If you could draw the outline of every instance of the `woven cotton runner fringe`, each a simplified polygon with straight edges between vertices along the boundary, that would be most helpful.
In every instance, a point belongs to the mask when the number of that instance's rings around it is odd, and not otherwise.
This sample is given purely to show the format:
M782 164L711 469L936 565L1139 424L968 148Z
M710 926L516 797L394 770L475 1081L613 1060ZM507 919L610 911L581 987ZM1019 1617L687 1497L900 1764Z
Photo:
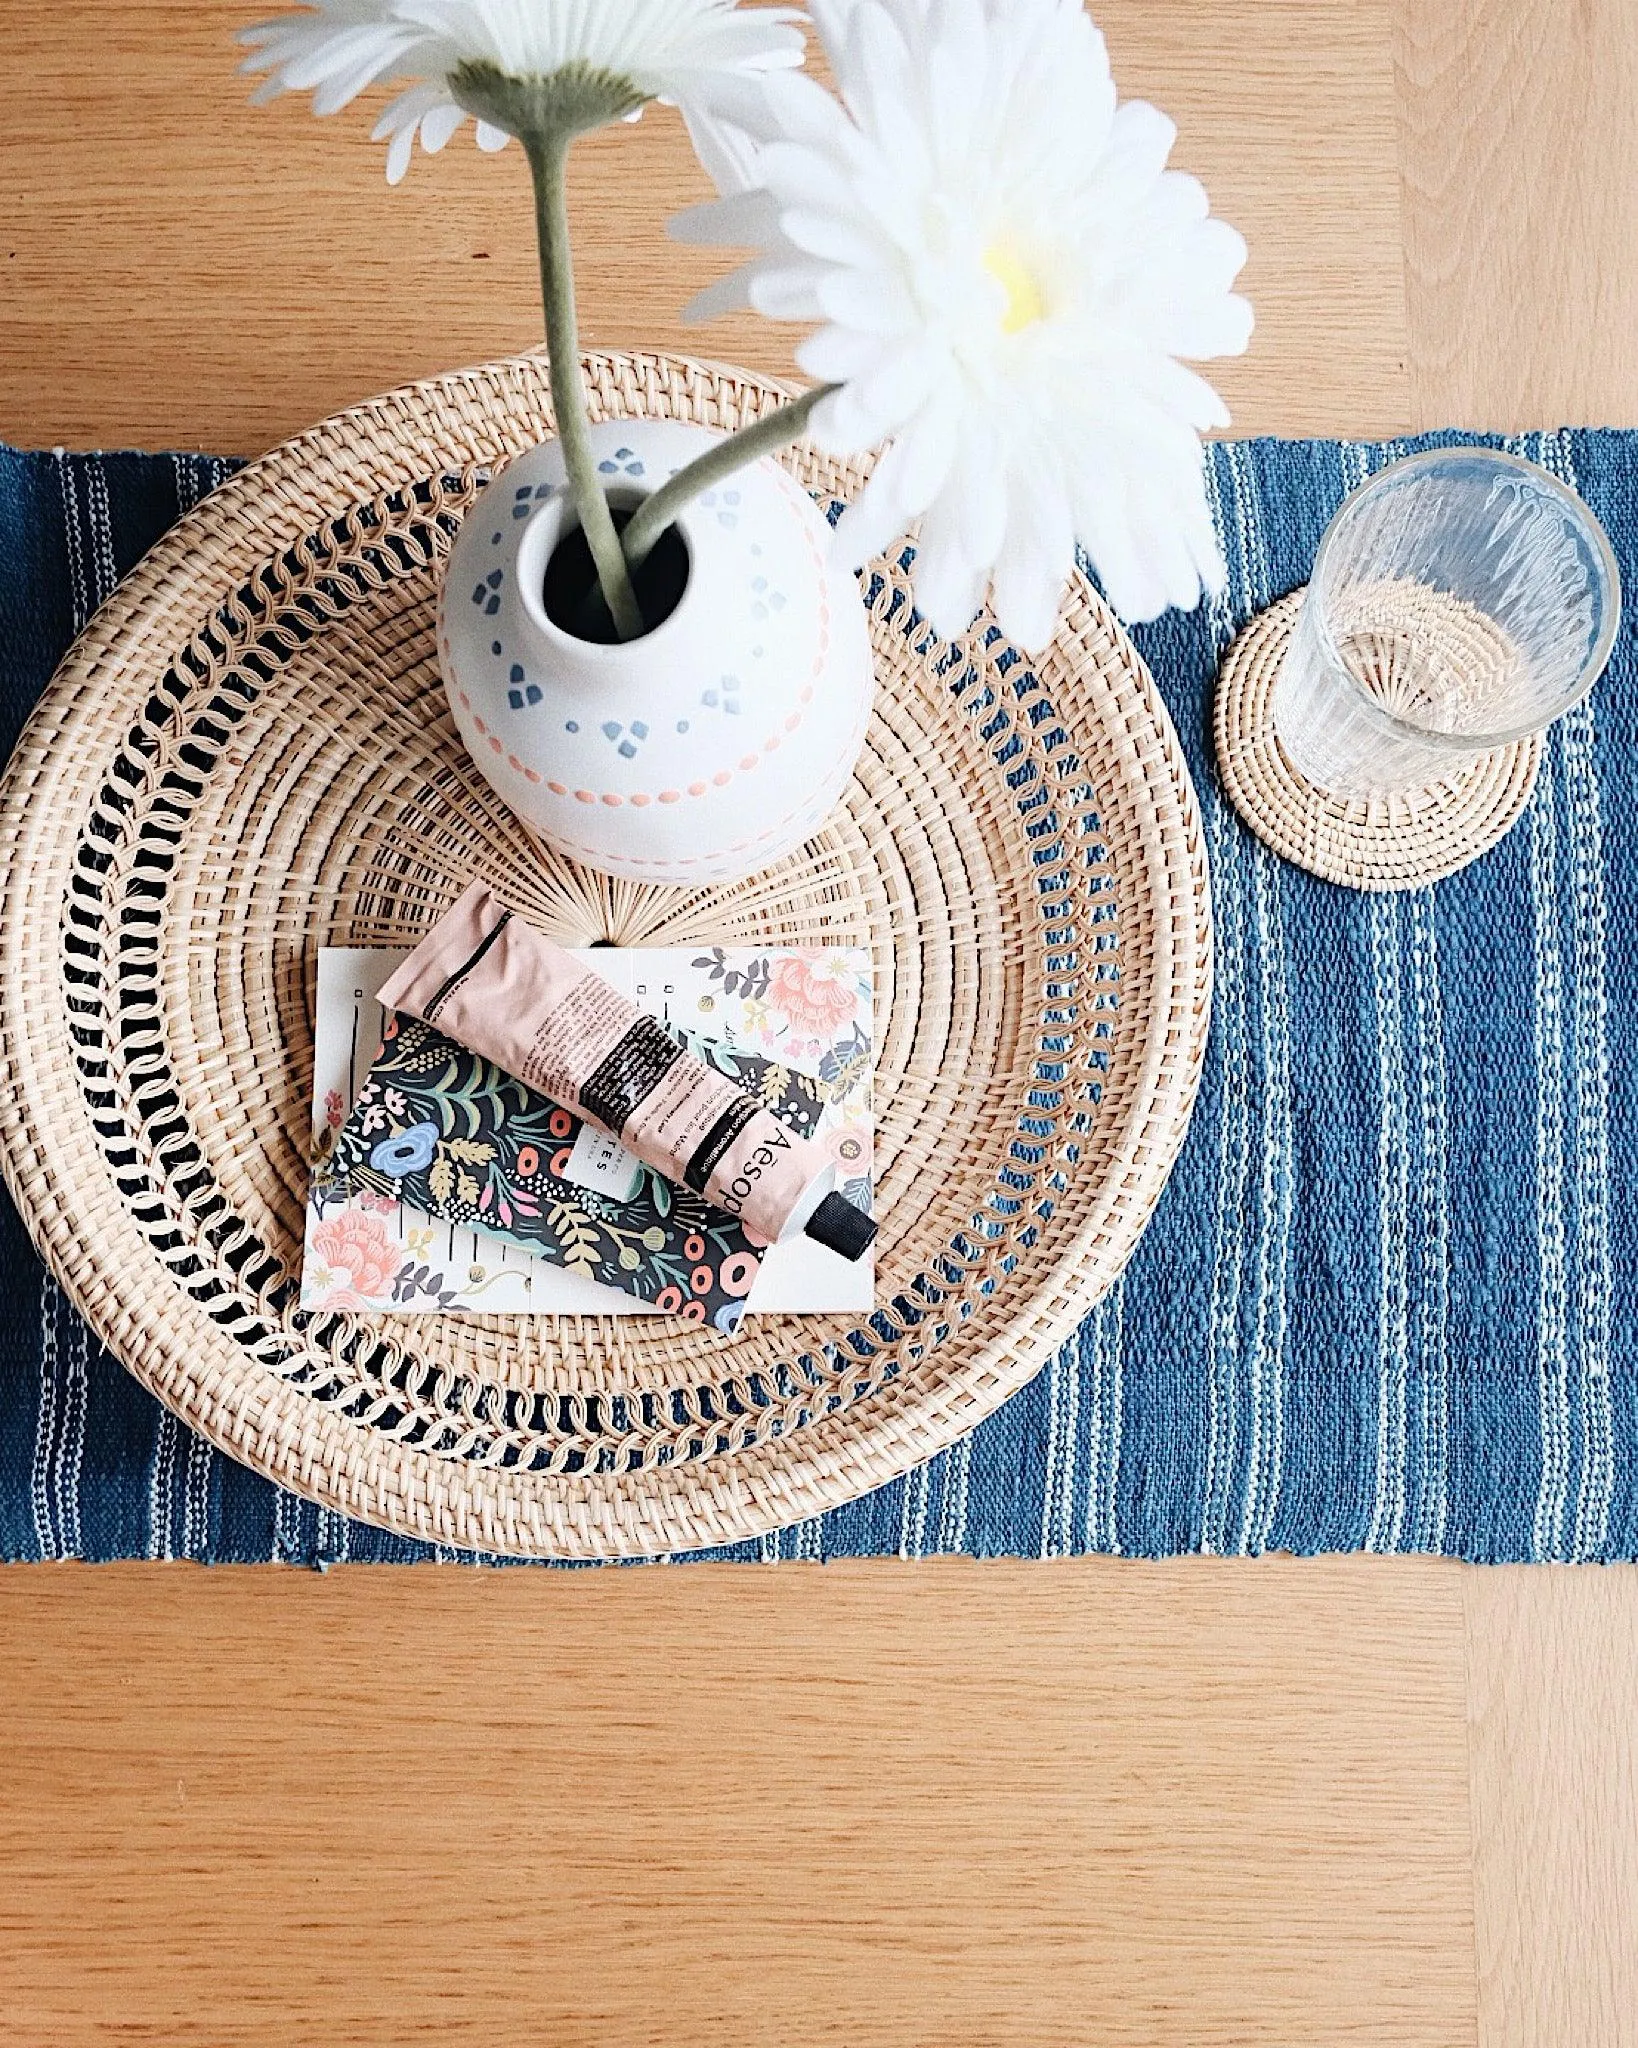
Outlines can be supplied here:
M1429 1552L1487 1561L1638 1557L1638 1214L1638 1073L1623 1051L1638 1042L1638 649L1624 624L1607 677L1552 733L1529 811L1495 853L1430 892L1370 897L1332 887L1276 860L1222 801L1211 763L1211 689L1219 655L1249 616L1306 579L1321 530L1347 490L1399 455L1482 437L1441 434L1385 443L1253 440L1213 445L1207 474L1230 577L1222 597L1134 632L1182 734L1205 811L1217 926L1217 1001L1199 1105L1177 1170L1126 1276L1032 1385L931 1465L856 1502L756 1542L694 1555L759 1562L856 1556ZM0 1201L0 1557L185 1557L207 1562L472 1561L471 1555L390 1535L305 1504L212 1450L154 1402L97 1343L35 1258L10 1204ZM195 456L0 453L0 735L7 750L73 634L150 544L233 465ZM1607 529L1638 602L1638 433L1570 430L1492 441L1538 462L1582 493Z

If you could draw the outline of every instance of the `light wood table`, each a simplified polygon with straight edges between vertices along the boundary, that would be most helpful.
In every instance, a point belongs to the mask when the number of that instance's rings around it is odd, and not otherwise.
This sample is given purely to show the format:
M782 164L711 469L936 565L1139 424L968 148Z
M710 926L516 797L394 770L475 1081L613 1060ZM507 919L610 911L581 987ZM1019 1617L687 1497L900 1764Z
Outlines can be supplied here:
M1404 2044L1608 2048L1638 2041L1638 1578L1632 1571L1472 1571L1430 1561L1353 1559L485 1573L41 1567L0 1572L0 2037L9 2043L636 2043ZM1120 81L1177 116L1180 157L1251 241L1255 347L1221 376L1240 430L1345 432L1638 420L1638 13L1629 0L1112 0L1102 12ZM0 434L17 442L256 450L345 401L414 374L528 344L537 329L521 159L480 160L465 137L390 194L357 114L318 124L295 102L252 112L230 74L232 10L201 0L7 0L7 109L0 143ZM746 321L690 336L676 311L709 266L662 241L659 217L702 191L673 119L658 113L584 152L576 180L589 341L681 345L780 369L786 338Z

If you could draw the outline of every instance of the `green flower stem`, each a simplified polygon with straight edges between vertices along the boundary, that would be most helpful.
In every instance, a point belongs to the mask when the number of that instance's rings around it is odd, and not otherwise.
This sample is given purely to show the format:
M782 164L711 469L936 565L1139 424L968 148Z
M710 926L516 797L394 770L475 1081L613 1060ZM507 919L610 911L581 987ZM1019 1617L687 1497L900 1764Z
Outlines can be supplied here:
M566 164L572 133L560 128L520 135L533 176L551 393L571 496L593 558L602 592L621 640L635 638L645 630L621 542L600 483L590 443L580 364L566 194Z
M636 572L683 507L702 491L728 478L739 469L801 437L817 403L838 387L824 384L734 432L678 472L638 506L621 537L626 566Z

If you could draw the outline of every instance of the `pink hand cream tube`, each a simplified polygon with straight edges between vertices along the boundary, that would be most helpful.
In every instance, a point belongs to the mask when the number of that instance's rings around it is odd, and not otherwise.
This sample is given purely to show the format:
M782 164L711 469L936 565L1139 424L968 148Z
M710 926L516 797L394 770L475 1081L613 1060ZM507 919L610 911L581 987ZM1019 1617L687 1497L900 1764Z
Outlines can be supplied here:
M769 1243L803 1233L852 1260L861 1256L876 1234L876 1225L833 1190L834 1170L821 1147L798 1136L729 1080L683 1050L662 1027L597 974L502 906L484 885L474 882L379 991L383 1006L419 1018L616 1137L641 1160L742 1220L749 1233Z

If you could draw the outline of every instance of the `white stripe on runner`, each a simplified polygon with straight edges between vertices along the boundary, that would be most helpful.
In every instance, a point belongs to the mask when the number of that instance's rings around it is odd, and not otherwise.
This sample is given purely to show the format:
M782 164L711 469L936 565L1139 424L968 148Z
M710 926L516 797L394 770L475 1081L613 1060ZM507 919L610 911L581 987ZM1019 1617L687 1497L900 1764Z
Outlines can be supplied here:
M1253 1344L1253 1428L1239 1546L1242 1551L1259 1552L1266 1547L1278 1500L1282 1456L1288 1275L1292 1219L1292 1141L1289 998L1287 985L1280 862L1258 843L1252 853L1254 906L1258 936L1263 1052L1260 1098L1262 1151L1261 1226L1258 1243Z
M61 1296L55 1279L43 1268L40 1275L38 1322L40 1345L40 1385L30 1483L30 1496L38 1553L43 1559L61 1556L51 1488L51 1474L57 1431L57 1414L59 1403L58 1308Z
M1050 1368L1047 1458L1042 1482L1041 1557L1071 1555L1073 1548L1073 1500L1078 1470L1078 1434L1080 1399L1080 1359L1081 1339L1078 1335L1061 1348Z
M88 554L94 589L95 602L98 606L111 596L118 582L106 472L100 460L91 460L86 470L88 533Z
M940 1505L939 1550L946 1554L959 1553L965 1548L972 1451L972 1438L968 1435L960 1439L945 1455L944 1487Z
M1616 1479L1609 1369L1612 1302L1610 1235L1610 1185L1607 933L1601 800L1596 761L1596 690L1564 716L1560 726L1569 845L1574 989L1573 1035L1575 1140L1569 1157L1577 1188L1577 1271L1575 1311L1582 1441L1569 1555L1583 1560L1603 1555ZM1545 437L1542 463L1572 490L1580 489L1568 430Z
M1124 1274L1097 1305L1092 1318L1092 1382L1090 1392L1090 1433L1088 1486L1084 1528L1084 1549L1118 1555L1122 1553L1118 1522L1118 1494L1123 1416L1123 1378Z
M1207 1328L1207 1441L1200 1537L1201 1549L1211 1554L1224 1552L1237 1451L1237 1398L1238 1314L1245 1183L1248 1165L1244 918L1229 902L1241 894L1241 829L1219 800L1207 806L1210 869L1219 913L1214 919L1216 947L1213 1008L1222 1079L1218 1179L1211 1300ZM1224 590L1212 598L1210 617L1213 645L1220 657L1235 634L1234 561L1227 544L1231 517L1224 504L1217 460L1223 443L1208 452L1206 471L1211 510L1228 573ZM1236 504L1233 526L1243 550L1243 522ZM1237 500L1238 488L1232 465L1225 460L1230 491Z
M1424 1256L1419 1325L1421 1362L1423 1475L1410 1547L1437 1551L1442 1549L1448 1512L1449 1450L1448 1276L1450 1248L1448 1205L1448 1119L1442 993L1431 892L1419 891L1408 898L1410 993L1417 1034L1422 1130L1419 1230Z
M298 1560L301 1502L282 1487L277 1487L274 1497L273 1554L276 1561L294 1562ZM446 1546L434 1545L435 1556L439 1562L447 1561Z
M1062 1347L1053 1357L1047 1371L1048 1393L1048 1412L1037 1555L1043 1559L1053 1555L1053 1526L1055 1518L1057 1471L1062 1460L1061 1441L1061 1419L1064 1402L1062 1387L1066 1374L1066 1347Z
M1370 1551L1392 1551L1402 1542L1406 1502L1408 1351L1408 1219L1409 1173L1398 896L1372 895L1368 907L1376 1014L1380 1102L1377 1171L1379 1216L1378 1403L1375 1491L1372 1514L1363 1547Z
M87 573L80 515L72 465L65 455L59 454L56 459L60 491L64 510L65 545L71 586L71 616L74 630L77 634L88 621L92 609L91 588Z
M182 1425L170 1410L162 1408L158 1421L153 1452L149 1462L147 1555L153 1559L172 1559L177 1554L173 1536L174 1469Z
M1074 1553L1074 1501L1079 1471L1079 1432L1081 1397L1079 1347L1077 1342L1073 1354L1066 1351L1065 1360L1063 1415L1060 1442L1058 1498L1056 1512L1056 1554L1066 1556Z
M1260 1085L1257 1090L1261 1165L1248 1397L1250 1430L1237 1550L1262 1549L1277 1501L1284 1400L1285 1274L1289 1254L1290 1074L1280 862L1258 839L1243 843L1248 863L1261 1027ZM1229 444L1243 552L1244 608L1251 615L1272 599L1272 579L1261 522L1255 515L1256 480L1245 444ZM1249 1190L1251 1163L1248 1127L1247 1178Z
M31 1468L31 1491L37 1540L43 1556L60 1557L78 1554L81 1522L79 1498L86 1426L88 1357L85 1330L48 1274L42 1276L40 1303L41 1387ZM90 511L82 512L74 462L61 453L56 460L70 588L71 620L76 633L83 629L97 603L99 578L88 562L87 526L96 524ZM101 486L102 525L107 526L106 486L97 462L87 461L84 472ZM112 553L108 542L105 577L111 577ZM64 1342L61 1323L67 1318L69 1336Z
M61 1556L75 1558L83 1555L81 1490L88 1415L90 1331L85 1322L64 1296L61 1303L69 1324L66 1340L60 1348L65 1369L61 1429L58 1442L53 1481L61 1518Z
M1536 1231L1538 1243L1537 1332L1537 1391L1541 1441L1541 1472L1533 1523L1533 1549L1539 1559L1560 1557L1569 1482L1570 1449L1564 1201L1564 1075L1563 982L1557 890L1556 771L1557 739L1550 734L1544 748L1536 792L1528 811L1531 864L1535 970L1533 1040L1536 1104Z
M67 1367L62 1433L58 1448L58 1487L62 1513L64 1550L68 1556L83 1554L81 1497L89 1404L90 1329L76 1312L70 1311L70 1335L62 1350ZM111 596L118 582L106 470L101 458L87 458L84 465L86 517L84 559L89 587L87 616Z
M190 510L200 497L196 465L187 457L179 453L172 456L172 464L178 517Z
M210 1507L214 1462L210 1446L192 1429L184 1431L183 1511L181 1551L187 1557L203 1560L207 1551L210 1528Z
M918 1559L923 1556L928 1512L928 1466L922 1465L913 1469L902 1482L901 1507L901 1527L899 1553L900 1557Z

